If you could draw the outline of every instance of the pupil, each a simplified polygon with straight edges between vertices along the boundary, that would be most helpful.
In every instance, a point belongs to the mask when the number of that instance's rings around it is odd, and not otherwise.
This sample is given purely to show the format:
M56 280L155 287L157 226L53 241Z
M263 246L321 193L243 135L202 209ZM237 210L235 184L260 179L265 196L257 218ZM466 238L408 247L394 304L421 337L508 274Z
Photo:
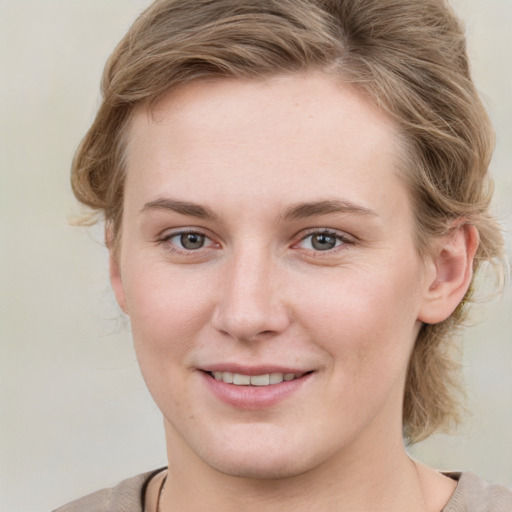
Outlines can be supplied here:
M192 250L201 248L204 244L204 235L196 233L186 233L181 235L180 240L183 247L187 249Z
M322 234L318 234L313 236L312 241L312 245L315 249L320 250L328 250L334 248L336 243L336 238L330 235Z

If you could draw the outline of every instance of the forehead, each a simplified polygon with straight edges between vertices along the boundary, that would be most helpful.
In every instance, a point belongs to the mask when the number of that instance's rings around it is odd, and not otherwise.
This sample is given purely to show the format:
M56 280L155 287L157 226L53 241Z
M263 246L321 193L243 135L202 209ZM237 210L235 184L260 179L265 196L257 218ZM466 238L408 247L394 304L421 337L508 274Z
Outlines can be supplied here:
M290 75L280 75L259 81L249 81L225 78L197 81L178 87L151 104L142 104L135 110L130 129L131 141L141 133L137 130L145 131L165 126L171 130L174 125L182 135L187 135L189 126L197 134L200 127L203 136L209 129L218 139L221 135L229 138L229 128L235 136L240 134L240 128L244 128L244 134L254 138L255 146L259 140L279 135L293 144L293 136L305 135L318 144L323 139L325 144L333 142L331 138L322 138L326 133L334 131L344 137L337 140L340 146L351 138L349 132L341 133L341 122L352 125L350 132L355 133L364 128L366 136L361 139L372 143L372 137L377 131L381 137L387 132L390 149L395 149L397 127L387 114L379 110L368 95L354 86L344 83L339 77L320 72L310 72ZM294 132L290 134L291 122L303 121L295 126Z
M395 123L358 90L322 73L281 76L255 83L228 79L192 83L173 91L149 108L141 106L135 111L128 134L127 157L127 185L132 184L139 194L190 194L192 187L196 196L208 201L231 199L235 192L240 201L272 196L282 202L314 200L315 189L321 194L349 196L343 198L370 208L365 202L384 202L382 185L404 188L399 173L402 152Z

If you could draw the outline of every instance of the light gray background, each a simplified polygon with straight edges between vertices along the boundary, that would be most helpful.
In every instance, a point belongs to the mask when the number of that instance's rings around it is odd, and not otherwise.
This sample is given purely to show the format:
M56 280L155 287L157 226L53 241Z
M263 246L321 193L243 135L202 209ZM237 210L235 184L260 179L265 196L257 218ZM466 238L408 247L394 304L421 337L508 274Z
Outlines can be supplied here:
M43 511L142 471L166 464L161 419L140 378L127 327L121 320L107 279L107 256L100 228L87 229L71 227L67 221L79 211L71 195L67 174L74 149L93 118L98 102L98 84L104 61L137 13L149 2L145 0L0 0L0 402L0 503L3 511ZM487 479L512 485L512 295L509 290L503 298L476 312L481 323L465 336L465 371L472 415L457 437L438 436L412 449L414 455L435 467L476 471ZM457 0L456 8L466 21L476 80L498 130L498 146L492 167L497 183L496 210L511 233L512 175L510 168L512 157L512 0Z

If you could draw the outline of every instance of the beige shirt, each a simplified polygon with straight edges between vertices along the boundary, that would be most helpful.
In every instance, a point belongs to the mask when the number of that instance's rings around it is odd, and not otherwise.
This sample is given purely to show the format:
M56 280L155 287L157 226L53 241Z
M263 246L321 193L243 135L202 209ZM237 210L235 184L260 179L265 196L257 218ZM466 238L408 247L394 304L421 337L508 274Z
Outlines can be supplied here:
M512 489L499 485L488 484L472 473L450 473L446 475L458 481L456 489L449 501L441 512L512 512ZM77 500L55 510L54 512L143 512L143 497L146 486L150 479L161 470L149 472L123 481L113 488L101 490Z

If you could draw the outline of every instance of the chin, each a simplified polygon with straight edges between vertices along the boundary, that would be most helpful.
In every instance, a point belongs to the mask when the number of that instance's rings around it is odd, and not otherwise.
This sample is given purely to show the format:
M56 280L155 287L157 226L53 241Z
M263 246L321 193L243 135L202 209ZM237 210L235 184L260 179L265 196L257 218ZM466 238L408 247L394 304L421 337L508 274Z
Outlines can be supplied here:
M238 439L234 435L229 439L217 440L205 443L196 452L204 463L220 473L234 477L263 480L270 479L281 479L297 476L306 472L321 464L324 460L329 458L330 452L324 454L324 450L317 450L321 453L306 453L304 443L292 437L279 435L271 436L272 432L260 432L259 435L245 436Z
M283 479L296 476L306 472L311 469L303 460L301 454L295 453L293 457L289 459L281 454L277 457L272 458L268 452L252 458L241 457L239 453L230 457L226 452L221 456L204 458L203 461L213 469L223 474L234 477L259 480L272 480Z

